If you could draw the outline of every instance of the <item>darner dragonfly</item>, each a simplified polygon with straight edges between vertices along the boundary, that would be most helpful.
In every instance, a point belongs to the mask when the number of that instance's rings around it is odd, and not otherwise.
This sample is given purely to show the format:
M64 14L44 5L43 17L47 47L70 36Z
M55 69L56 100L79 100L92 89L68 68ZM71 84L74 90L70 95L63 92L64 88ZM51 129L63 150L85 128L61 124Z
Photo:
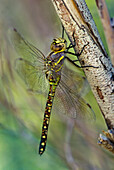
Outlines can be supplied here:
M53 39L53 41L51 45L51 51L47 57L45 57L43 53L38 49L32 45L27 41L14 29L11 33L11 37L13 44L14 47L21 58L16 59L16 68L21 77L23 78L27 85L29 89L33 91L37 91L39 93L44 93L48 90L48 96L44 114L41 139L39 149L39 154L42 155L45 150L46 146L48 129L49 125L51 112L54 98L54 95L59 104L58 111L62 104L62 109L60 109L60 111L70 115L71 116L76 117L76 114L93 116L93 112L90 106L79 94L79 92L77 88L78 84L77 78L75 77L76 73L72 70L72 71L66 66L65 61L70 62L79 67L78 65L74 63L71 59L66 56L66 53L74 54L73 53L67 51L74 46L71 43L69 47L67 47L67 43L65 39L63 38L57 38ZM83 51L83 48L81 52L81 53L76 55L80 55ZM55 105L56 105L56 101L55 101Z

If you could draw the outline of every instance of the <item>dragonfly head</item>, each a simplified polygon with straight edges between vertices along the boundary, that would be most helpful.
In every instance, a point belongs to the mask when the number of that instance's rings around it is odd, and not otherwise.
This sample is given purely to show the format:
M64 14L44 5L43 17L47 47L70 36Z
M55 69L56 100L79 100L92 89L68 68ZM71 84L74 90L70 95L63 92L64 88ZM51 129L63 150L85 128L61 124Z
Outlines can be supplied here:
M50 47L53 52L58 52L65 51L67 46L67 41L65 39L61 38L57 38L53 39L53 42L52 42Z

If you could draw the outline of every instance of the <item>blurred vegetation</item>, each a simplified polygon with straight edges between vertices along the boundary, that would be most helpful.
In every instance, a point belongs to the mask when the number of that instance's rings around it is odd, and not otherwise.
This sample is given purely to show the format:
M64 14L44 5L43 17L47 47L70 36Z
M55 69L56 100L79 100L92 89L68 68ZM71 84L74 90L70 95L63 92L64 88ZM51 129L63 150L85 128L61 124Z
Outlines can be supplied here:
M53 38L61 36L61 24L51 1L49 0L45 1L35 0L0 0L0 170L47 170L53 169L58 170L71 169L66 158L65 145L67 143L66 136L68 133L68 123L67 119L60 116L61 115L52 113L48 136L47 147L45 153L41 157L37 154L38 150L38 145L40 141L42 122L46 99L45 99L39 95L27 93L26 86L15 71L14 67L14 63L17 55L11 46L8 39L7 32L10 27L14 27L30 42L40 49L44 54L48 54L50 50L50 44ZM88 101L92 106L96 114L96 121L91 123L89 120L86 124L79 121L77 123L73 129L70 141L70 145L73 157L76 163L82 168L79 169L101 169L106 170L108 169L113 170L113 156L109 153L103 150L97 144L97 136L102 129L105 130L106 126L95 100L91 92L89 92L86 97ZM88 4L90 8L101 35L101 37L106 48L107 48L101 24L98 15L97 8L93 4L93 0L90 5L88 0ZM114 14L112 7L112 0L107 3L110 15Z

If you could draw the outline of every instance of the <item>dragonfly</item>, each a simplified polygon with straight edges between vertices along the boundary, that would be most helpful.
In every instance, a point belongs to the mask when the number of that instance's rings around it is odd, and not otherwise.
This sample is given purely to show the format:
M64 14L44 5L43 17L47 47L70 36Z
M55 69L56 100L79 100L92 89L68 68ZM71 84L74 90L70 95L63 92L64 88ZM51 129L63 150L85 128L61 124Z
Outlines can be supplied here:
M73 55L78 56L82 54L83 50L86 46L86 44L83 48L80 53L73 53L68 50L72 48L76 45L71 43L68 47L67 45L67 41L63 37L63 36L59 38L54 38L50 46L51 50L51 52L45 58L45 55L38 49L27 41L18 33L16 29L13 29L10 33L10 38L13 44L13 45L19 56L20 57L16 59L16 70L27 85L29 90L34 91L38 93L47 95L47 100L45 108L42 129L41 138L39 148L39 153L41 156L44 152L46 148L48 129L50 121L51 111L52 113L53 100L57 106L57 111L60 112L64 113L76 119L77 115L88 115L88 117L93 117L94 113L90 105L81 97L79 88L80 89L81 85L78 80L78 77L81 77L81 80L83 80L82 77L77 75L75 71L70 69L69 68L66 63L72 64L77 67L82 67L76 64L76 61L71 60L66 54L68 54L66 53ZM84 67L93 67L91 66L81 66ZM83 81L81 82L83 85Z

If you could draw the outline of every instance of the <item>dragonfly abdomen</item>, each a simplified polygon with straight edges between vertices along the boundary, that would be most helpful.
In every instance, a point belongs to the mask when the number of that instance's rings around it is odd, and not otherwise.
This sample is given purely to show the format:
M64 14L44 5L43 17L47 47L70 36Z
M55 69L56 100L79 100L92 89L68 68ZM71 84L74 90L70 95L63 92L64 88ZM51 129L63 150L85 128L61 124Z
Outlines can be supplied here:
M49 90L48 97L45 109L44 117L43 121L42 132L40 144L39 149L39 154L42 155L45 150L46 147L47 137L48 130L50 118L52 106L53 104L54 97L57 84L53 85L50 84L50 89Z

